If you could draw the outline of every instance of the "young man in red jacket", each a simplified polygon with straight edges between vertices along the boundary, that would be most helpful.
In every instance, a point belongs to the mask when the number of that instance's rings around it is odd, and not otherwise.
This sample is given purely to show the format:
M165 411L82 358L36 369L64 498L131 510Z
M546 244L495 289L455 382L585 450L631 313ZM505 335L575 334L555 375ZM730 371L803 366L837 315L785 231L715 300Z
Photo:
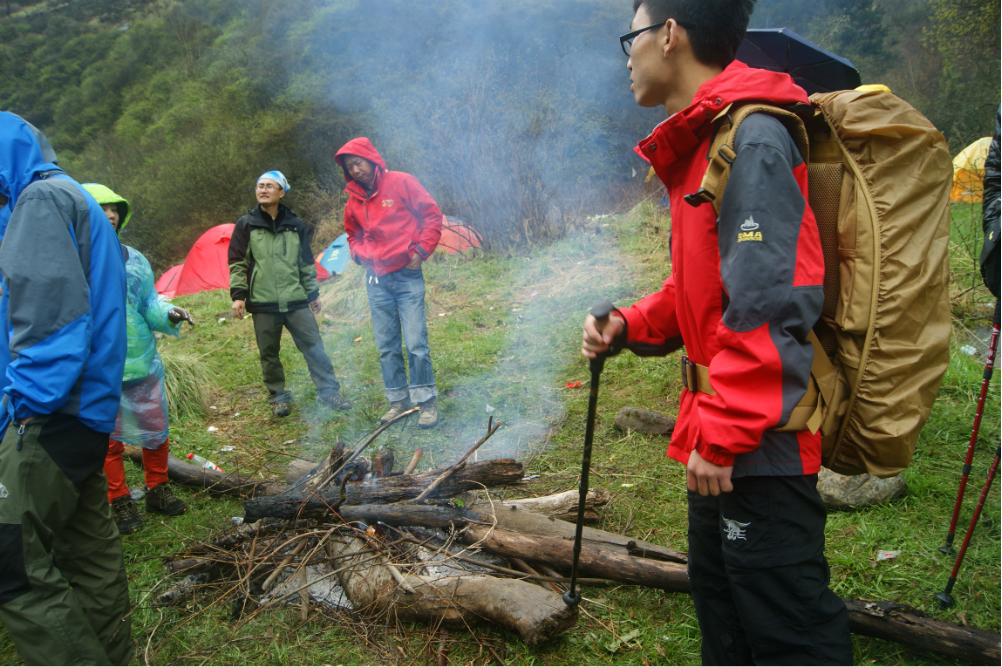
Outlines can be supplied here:
M344 170L348 200L345 209L345 227L352 259L366 269L366 288L385 390L390 407L380 420L385 423L417 403L421 407L418 427L428 430L438 423L437 393L429 348L424 302L425 288L421 265L434 251L440 239L443 217L436 203L415 178L406 173L387 170L385 162L367 138L352 139L338 151L335 157ZM401 349L402 338L406 344L410 377L408 381Z
M766 114L753 114L741 125L736 138L736 155L718 219L711 205L691 206L683 197L698 190L707 165L715 117L730 104L756 100L784 106L809 101L788 75L749 68L733 59L745 33L754 0L635 0L632 32L621 38L637 103L644 107L664 106L668 116L637 148L667 186L672 216L671 243L672 272L660 291L613 315L601 333L590 315L585 321L582 353L587 357L624 347L642 355L664 355L684 344L690 363L708 367L708 382L684 389L668 455L686 466L689 510L689 575L701 633L703 664L850 664L852 657L846 607L828 588L830 573L823 551L826 511L815 487L820 466L821 436L808 430L781 431L808 386L814 349L806 337L822 312L824 267L819 232L807 199L807 167L783 124Z

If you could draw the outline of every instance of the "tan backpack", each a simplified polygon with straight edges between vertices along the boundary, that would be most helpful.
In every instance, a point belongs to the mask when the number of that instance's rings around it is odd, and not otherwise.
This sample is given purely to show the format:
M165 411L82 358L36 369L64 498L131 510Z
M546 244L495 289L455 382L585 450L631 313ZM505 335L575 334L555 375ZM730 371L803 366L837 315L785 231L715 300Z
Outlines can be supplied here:
M823 446L822 461L827 468L842 474L868 473L880 477L891 477L909 466L921 428L927 420L949 362L951 315L948 289L949 195L952 182L952 160L944 137L920 112L888 92L842 91L811 96L811 107L789 110L753 102L726 108L714 120L719 125L709 154L713 156L699 191L685 198L694 206L710 201L718 213L734 157L735 134L750 113L765 112L784 122L809 167L809 202L820 230L825 264L823 312L810 337L815 348L812 387L784 430L821 429ZM806 406L816 396L816 405Z

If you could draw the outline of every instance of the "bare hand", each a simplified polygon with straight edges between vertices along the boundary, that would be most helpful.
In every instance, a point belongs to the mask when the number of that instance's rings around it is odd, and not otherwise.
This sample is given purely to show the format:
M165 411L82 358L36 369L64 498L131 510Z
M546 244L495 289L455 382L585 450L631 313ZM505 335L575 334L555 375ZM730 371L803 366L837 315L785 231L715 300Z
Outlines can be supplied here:
M625 330L625 322L615 314L611 314L600 333L595 317L589 314L584 321L582 351L583 356L593 360L600 353L608 351L612 342Z
M181 307L173 307L167 314L169 321L174 324L179 323L186 320L191 326L196 326L189 312Z
M234 300L232 304L232 310L236 318L243 320L245 313L245 300Z
M416 252L414 252L405 268L413 270L420 268L423 262L422 256Z
M317 299L309 303L310 310L315 314L319 314L322 309L322 305L319 299Z
M687 466L687 487L690 491L697 492L702 496L712 495L717 496L723 493L731 492L733 488L731 477L733 466L719 466L702 458L694 448L690 454Z

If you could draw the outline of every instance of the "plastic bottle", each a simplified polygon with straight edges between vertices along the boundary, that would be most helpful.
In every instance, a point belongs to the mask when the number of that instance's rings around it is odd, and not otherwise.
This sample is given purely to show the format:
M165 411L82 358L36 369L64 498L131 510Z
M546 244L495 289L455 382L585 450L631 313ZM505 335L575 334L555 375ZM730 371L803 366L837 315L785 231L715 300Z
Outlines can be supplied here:
M224 472L217 465L201 456L197 455L193 453L189 453L186 458L191 463L198 465L207 470L211 470L219 472Z

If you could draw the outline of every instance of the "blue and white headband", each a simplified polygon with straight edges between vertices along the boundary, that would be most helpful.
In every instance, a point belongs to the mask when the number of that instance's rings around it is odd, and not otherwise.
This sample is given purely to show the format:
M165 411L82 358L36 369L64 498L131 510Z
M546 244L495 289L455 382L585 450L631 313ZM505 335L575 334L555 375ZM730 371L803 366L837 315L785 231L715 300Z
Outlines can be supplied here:
M259 177L257 182L259 182L263 179L269 179L279 184L283 189L285 193L288 193L290 186L285 176L280 171L274 170L273 171L269 171L263 174Z

